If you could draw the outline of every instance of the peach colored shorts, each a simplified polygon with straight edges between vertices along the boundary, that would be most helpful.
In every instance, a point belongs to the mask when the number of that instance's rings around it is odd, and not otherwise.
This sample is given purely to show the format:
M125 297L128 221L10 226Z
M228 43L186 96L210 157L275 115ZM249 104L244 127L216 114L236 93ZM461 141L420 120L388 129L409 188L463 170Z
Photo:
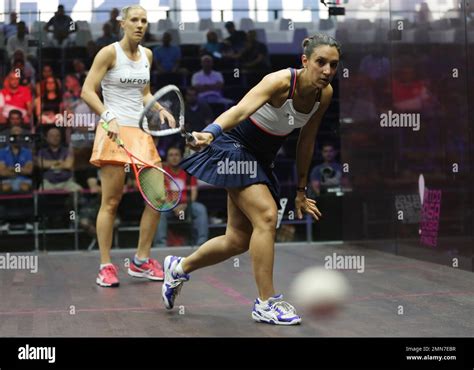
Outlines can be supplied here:
M138 128L125 126L119 126L119 136L123 141L125 146L132 154L146 162L155 165L162 161L158 153L152 137ZM115 142L108 138L106 132L103 128L100 121L97 127L90 163L98 167L109 164L116 165L123 165L131 162L128 156L123 149L118 146Z

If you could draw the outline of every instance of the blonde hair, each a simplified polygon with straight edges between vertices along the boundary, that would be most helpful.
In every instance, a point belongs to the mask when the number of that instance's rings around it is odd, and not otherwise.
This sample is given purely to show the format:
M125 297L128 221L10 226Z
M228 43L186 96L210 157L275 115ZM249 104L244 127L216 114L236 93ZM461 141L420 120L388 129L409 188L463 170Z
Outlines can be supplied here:
M145 11L146 13L146 9L142 6L138 4L134 4L136 5L131 5L123 7L120 12L119 20L126 20L128 16L130 10L135 9L141 9Z

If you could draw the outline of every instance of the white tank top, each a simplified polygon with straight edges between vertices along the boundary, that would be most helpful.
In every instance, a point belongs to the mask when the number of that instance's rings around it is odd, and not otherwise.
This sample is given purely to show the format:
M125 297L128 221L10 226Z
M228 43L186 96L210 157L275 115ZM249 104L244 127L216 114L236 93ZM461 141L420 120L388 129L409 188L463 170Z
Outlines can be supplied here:
M266 103L250 116L250 120L261 129L269 134L279 136L285 136L292 132L294 129L302 127L306 124L319 107L320 102L316 102L310 112L306 114L296 111L293 106L293 97L296 86L296 70L290 68L291 76L291 84L288 98L282 106L278 108L272 106L268 103Z
M125 126L138 127L138 123L140 115L143 109L143 91L150 80L150 76L149 61L143 47L139 44L140 59L137 61L132 61L127 57L119 43L115 41L114 46L116 53L116 59L115 66L107 72L101 82L103 98L106 109L111 111L117 118L120 125Z

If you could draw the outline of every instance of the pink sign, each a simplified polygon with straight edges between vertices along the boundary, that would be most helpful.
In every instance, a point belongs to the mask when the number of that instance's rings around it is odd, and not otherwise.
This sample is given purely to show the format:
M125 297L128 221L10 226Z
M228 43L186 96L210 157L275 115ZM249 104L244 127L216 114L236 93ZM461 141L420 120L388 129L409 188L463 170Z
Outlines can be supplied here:
M423 199L421 213L420 227L421 243L425 245L435 247L437 244L441 204L441 190L431 190L424 188Z

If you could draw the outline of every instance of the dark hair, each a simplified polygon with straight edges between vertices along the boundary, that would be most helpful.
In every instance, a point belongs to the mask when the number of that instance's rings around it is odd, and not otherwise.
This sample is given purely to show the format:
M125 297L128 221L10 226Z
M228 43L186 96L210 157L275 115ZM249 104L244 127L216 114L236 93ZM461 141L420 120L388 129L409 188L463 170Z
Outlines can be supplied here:
M336 48L340 57L342 53L340 46L338 42L332 37L326 34L322 33L317 33L312 36L305 38L302 43L303 53L309 58L313 52L315 48L323 45L327 45Z
M16 109L11 109L13 110L10 110L8 114L8 118L10 118L13 114L17 114L18 115L22 118L23 118L23 115L21 111Z
M322 143L320 147L321 147L321 152L324 148L325 147L330 146L335 150L337 150L336 146L333 142L327 141L326 141Z
M169 151L172 150L178 150L180 152L181 156L183 155L183 151L179 146L175 145L170 145L172 146L168 147L166 152L168 156Z

